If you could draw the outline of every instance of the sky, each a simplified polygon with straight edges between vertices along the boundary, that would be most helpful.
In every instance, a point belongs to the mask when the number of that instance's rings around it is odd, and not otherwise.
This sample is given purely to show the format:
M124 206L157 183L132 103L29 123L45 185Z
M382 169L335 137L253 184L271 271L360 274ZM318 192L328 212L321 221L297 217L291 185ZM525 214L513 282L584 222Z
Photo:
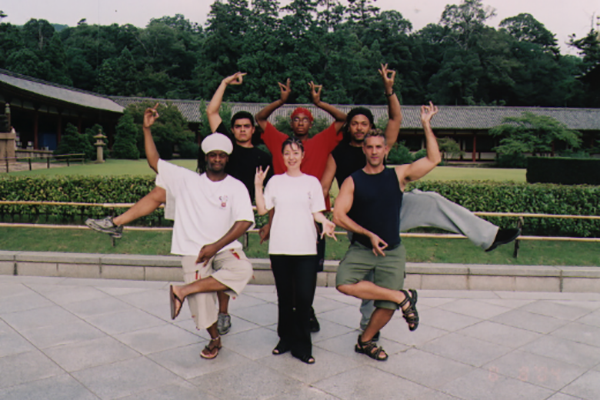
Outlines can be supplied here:
M22 25L32 18L45 19L52 23L65 24L73 27L83 18L87 19L88 24L132 24L143 28L153 18L183 14L188 20L204 25L213 0L55 0L1 0L0 9L9 16L3 20L16 25ZM483 5L495 9L497 15L488 21L489 25L496 27L503 19L523 13L530 13L549 30L555 33L563 54L575 54L574 50L565 46L570 34L574 33L579 38L585 36L590 30L593 18L600 15L600 0L483 0ZM413 24L413 31L418 30L430 23L438 23L446 4L459 4L461 0L376 0L374 5L383 10L397 10ZM287 4L291 0L280 0L280 4Z

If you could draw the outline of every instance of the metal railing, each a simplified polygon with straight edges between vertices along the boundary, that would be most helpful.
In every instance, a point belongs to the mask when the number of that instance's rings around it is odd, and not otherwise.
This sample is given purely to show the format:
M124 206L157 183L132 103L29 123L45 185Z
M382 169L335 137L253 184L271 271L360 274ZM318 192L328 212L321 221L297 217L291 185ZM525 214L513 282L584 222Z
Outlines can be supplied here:
M518 218L518 227L522 228L525 218L545 218L568 219L600 220L600 216L580 215L561 215L551 214L529 213L497 212L473 212L476 216L507 217ZM72 202L38 201L0 201L0 205L29 205L52 206L95 207L107 208L113 210L117 208L131 208L136 203L94 203ZM600 243L600 238L562 237L538 236L519 236L514 245L515 247L513 256L517 259L520 241L555 241L578 242L595 242ZM0 227L25 227L53 229L89 229L84 225L60 225L25 223L0 223ZM466 236L458 234L428 233L401 233L400 236L404 238L423 238L446 239L465 239ZM169 231L173 229L172 227L137 227L127 226L124 230L153 231ZM257 233L259 229L254 229L247 232L244 237L244 244L246 248L248 244L248 232ZM347 235L346 231L340 231L336 234ZM113 246L117 245L114 238L113 238Z

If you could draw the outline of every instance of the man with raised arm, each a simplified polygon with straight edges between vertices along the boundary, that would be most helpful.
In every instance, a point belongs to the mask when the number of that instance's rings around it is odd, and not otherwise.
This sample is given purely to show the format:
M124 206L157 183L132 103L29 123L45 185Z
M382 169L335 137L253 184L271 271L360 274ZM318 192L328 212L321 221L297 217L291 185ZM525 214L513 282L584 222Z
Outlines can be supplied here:
M437 108L432 103L421 108L421 119L425 133L427 156L411 164L401 165L394 168L385 168L384 161L387 154L386 137L375 131L368 132L362 145L367 162L364 168L353 173L343 183L336 201L334 212L334 223L353 233L350 246L339 266L336 278L336 287L340 292L362 299L375 300L376 309L373 313L367 327L358 338L355 351L366 355L378 361L385 361L389 356L372 340L375 334L388 323L396 310L401 308L410 330L414 331L418 327L419 319L416 307L417 299L417 292L413 290L408 291L403 290L405 270L405 251L399 236L400 212L404 190L408 182L420 179L432 170L441 160L438 144L430 125L430 119L438 112ZM374 277L373 282L364 280L365 276L372 272Z
M491 251L498 246L513 241L520 233L520 229L501 229L489 222L476 216L469 210L447 199L435 192L425 192L415 189L404 194L401 209L401 220L400 231L404 232L417 227L434 227L465 235L477 246L487 251ZM362 148L365 136L370 131L375 128L373 115L369 109L362 107L357 107L348 112L347 123L343 126L344 139L329 156L327 165L321 181L325 197L329 197L329 193L334 177L340 186L350 174L364 167L367 161ZM364 330L374 309L373 302L365 300L361 306L362 319L359 326ZM388 152L397 140L398 130L385 130ZM379 339L379 333L376 333L375 340ZM367 280L373 280L371 275Z
M308 133L312 125L313 117L309 110L300 107L295 109L291 115L291 127L294 135L302 141L305 151L305 155L301 168L302 172L315 177L320 180L324 172L328 156L344 137L339 132L346 120L346 114L329 104L321 100L322 85L316 85L310 81L309 86L313 104L327 112L334 118L334 122L325 130L309 139ZM277 109L286 103L291 92L290 80L288 78L285 84L278 83L280 90L280 98L262 109L256 116L256 121L264 131L261 137L273 155L274 174L281 174L286 171L281 152L281 146L288 137L285 133L280 132L268 121L268 117ZM385 92L390 94L388 98L390 121L388 125L390 134L395 129L397 134L402 119L399 101L393 90L395 71L389 70L386 63L378 71L384 83ZM319 255L315 273L322 271L324 259L324 239L319 242L318 251ZM311 321L311 332L319 332L319 325L313 310L313 317ZM326 203L329 207L329 197L326 195Z
M227 137L219 133L210 134L202 142L206 163L206 172L200 175L185 168L177 166L160 159L151 134L151 127L158 117L157 108L148 108L144 115L143 130L146 154L149 166L157 173L156 185L166 190L176 203L171 252L183 256L182 263L186 285L171 285L170 292L171 318L175 319L179 315L185 299L189 297L190 309L198 329L206 329L212 339L199 355L203 358L212 359L218 355L221 343L217 328L218 313L217 302L217 292L229 291L239 295L252 276L252 266L242 250L242 245L236 240L254 224L254 216L248 192L242 183L225 172L225 167L233 146Z

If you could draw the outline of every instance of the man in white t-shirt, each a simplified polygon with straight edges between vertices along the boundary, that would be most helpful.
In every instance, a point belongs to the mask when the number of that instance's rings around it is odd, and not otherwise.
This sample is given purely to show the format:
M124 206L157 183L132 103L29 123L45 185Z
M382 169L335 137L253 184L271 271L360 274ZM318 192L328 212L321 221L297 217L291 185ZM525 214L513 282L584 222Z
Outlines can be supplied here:
M182 263L186 285L170 287L171 318L175 319L181 310L184 300L189 297L189 306L198 329L207 329L212 341L199 353L202 358L211 359L217 357L221 344L216 322L218 317L217 292L229 291L239 295L252 276L252 266L242 250L242 244L236 240L254 224L254 215L248 191L243 183L225 173L225 166L233 147L231 141L224 135L217 133L207 136L202 143L202 149L206 155L206 172L201 175L160 159L153 141L150 128L159 115L154 107L145 110L143 128L146 154L149 165L157 174L156 185L165 189L176 202L171 252L183 256Z

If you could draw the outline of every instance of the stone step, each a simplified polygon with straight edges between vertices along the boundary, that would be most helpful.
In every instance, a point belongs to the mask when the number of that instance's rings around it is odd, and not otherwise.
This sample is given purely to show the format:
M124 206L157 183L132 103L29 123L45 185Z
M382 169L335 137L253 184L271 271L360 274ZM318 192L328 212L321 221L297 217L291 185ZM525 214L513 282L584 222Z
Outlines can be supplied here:
M407 263L405 287L420 289L445 290L466 290L548 292L600 292L600 267L570 266L533 266L511 265L457 264ZM78 253L0 251L0 275L42 276L59 277L90 278L160 281L183 281L179 256L117 255ZM250 283L272 285L274 281L268 259L251 259L254 270L254 275ZM338 261L326 261L323 272L318 274L317 285L324 287L334 287Z

